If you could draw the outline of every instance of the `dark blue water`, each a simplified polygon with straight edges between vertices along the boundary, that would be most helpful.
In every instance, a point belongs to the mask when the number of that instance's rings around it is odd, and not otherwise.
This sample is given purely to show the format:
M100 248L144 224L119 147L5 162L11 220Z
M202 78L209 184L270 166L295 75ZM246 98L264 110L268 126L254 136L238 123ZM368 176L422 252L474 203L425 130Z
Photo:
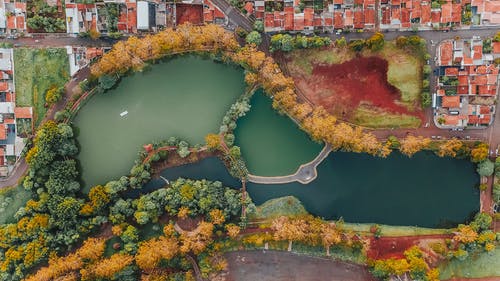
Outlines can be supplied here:
M477 187L479 180L472 163L468 161L448 158L440 158L431 153L421 152L409 158L399 153L394 153L386 159L378 158L363 154L337 152L331 154L318 168L318 179L306 185L294 183L275 185L247 184L247 189L254 202L258 205L270 199L291 195L299 199L310 213L329 219L343 217L346 222L391 224L392 225L413 225L425 227L449 227L463 222L479 209L479 193ZM180 177L196 179L220 180L224 185L237 188L241 187L239 181L231 177L222 162L214 156L195 163L164 170L161 175L171 181ZM147 184L143 192L164 186L163 179L156 179Z

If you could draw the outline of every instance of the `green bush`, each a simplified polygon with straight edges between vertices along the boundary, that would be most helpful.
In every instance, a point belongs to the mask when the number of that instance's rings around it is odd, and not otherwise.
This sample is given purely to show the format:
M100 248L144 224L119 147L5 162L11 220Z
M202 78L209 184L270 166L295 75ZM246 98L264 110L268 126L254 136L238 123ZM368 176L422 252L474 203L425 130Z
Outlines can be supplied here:
M488 159L486 159L478 164L477 169L477 171L480 176L490 176L493 174L494 170L494 163L492 162Z

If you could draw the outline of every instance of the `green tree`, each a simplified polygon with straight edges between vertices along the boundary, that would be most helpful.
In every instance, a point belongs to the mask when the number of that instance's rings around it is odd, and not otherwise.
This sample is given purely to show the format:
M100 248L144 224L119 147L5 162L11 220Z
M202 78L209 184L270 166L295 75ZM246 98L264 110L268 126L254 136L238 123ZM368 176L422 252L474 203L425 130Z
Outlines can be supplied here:
M264 24L262 20L256 20L254 23L253 29L258 32L263 32L264 30Z
M476 215L472 223L470 224L472 228L476 231L481 231L488 230L491 226L492 222L492 218L489 214L481 212L481 213L476 214Z
M493 174L494 170L494 163L488 159L486 159L478 164L477 169L478 174L481 176L490 176Z
M251 31L246 37L246 42L249 44L254 44L257 46L259 46L261 44L262 40L262 38L259 32L255 31Z
M359 52L363 50L366 45L365 42L365 40L359 39L357 40L352 40L349 44L349 48L354 51L357 52Z

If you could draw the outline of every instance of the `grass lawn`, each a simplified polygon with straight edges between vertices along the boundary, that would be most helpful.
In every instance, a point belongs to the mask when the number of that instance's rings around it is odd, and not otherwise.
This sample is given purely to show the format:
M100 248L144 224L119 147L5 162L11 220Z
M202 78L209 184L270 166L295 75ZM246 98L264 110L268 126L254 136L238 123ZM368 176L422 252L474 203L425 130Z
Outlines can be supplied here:
M31 199L31 192L26 190L21 186L6 188L0 190L0 224L10 223L15 222L14 215L20 207L24 206L29 199Z
M269 200L260 205L256 207L256 212L248 215L251 220L270 220L280 216L297 216L304 215L308 214L300 201L296 198L292 196L287 196Z
M410 115L393 114L380 110L370 108L366 106L359 106L356 110L352 119L352 122L358 125L373 128L417 128L421 125L421 121L418 117Z
M329 48L327 49L318 50L316 49L303 49L294 51L287 55L288 60L290 60L289 66L292 74L297 70L303 75L308 76L312 75L313 64L340 64L349 60L353 59L356 54L347 49L335 48Z
M60 48L34 49L35 48L15 48L14 53L15 81L16 93L16 106L34 106L34 120L36 127L43 118L47 110L45 107L45 94L50 88L63 86L69 79L69 63L65 48Z
M400 90L401 94L401 101L407 105L410 110L418 109L420 95L422 88L422 67L423 63L415 56L413 56L402 50L397 48L393 42L386 42L385 47L377 54L389 62L387 77L388 82Z
M460 261L455 259L447 263L440 266L440 279L444 280L456 277L477 278L493 276L500 276L500 249L498 248L493 251L489 253L484 252L477 255L468 257L465 261Z
M397 226L383 225L379 225L381 229L382 236L388 236L395 237L399 236L422 235L445 234L451 233L451 230L445 229L438 229L418 227L406 226ZM351 230L357 232L363 232L368 233L370 232L370 228L373 224L344 223L344 229Z

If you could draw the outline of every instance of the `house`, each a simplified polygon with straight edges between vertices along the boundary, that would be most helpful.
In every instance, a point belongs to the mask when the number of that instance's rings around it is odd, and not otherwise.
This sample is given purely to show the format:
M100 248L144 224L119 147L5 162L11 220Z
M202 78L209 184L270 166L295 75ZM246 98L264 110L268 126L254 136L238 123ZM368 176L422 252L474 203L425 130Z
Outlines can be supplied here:
M461 101L460 96L443 96L442 99L442 107L447 108L453 109L457 109L461 107Z
M95 4L86 4L66 3L65 7L66 21L66 27L67 33L72 34L77 34L81 32L87 32L91 30L96 30L97 26L97 8Z
M0 31L9 34L21 33L26 32L26 2L22 2L17 0L0 0Z

